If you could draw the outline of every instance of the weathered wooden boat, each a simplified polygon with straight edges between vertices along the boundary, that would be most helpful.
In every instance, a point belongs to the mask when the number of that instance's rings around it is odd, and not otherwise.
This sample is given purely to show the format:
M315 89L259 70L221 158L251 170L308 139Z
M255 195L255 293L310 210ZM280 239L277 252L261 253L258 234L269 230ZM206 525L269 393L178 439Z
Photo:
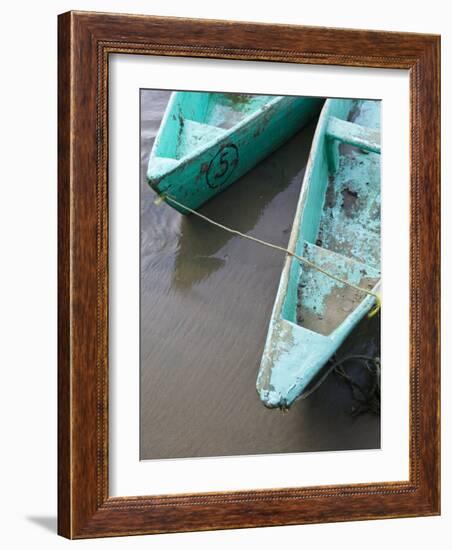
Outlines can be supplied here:
M179 202L195 210L212 197L226 188L287 140L320 111L323 101L319 98L195 92L173 92L168 105L150 155L147 173L148 184L162 197L171 196ZM168 199L168 204L183 213L188 212Z
M379 133L380 101L328 99L325 103L316 129L290 237L288 250L306 258L326 271L359 287L378 292L380 276L380 140ZM355 326L374 305L376 298L341 283L287 255L275 301L257 381L257 390L261 400L267 407L287 409L306 389Z

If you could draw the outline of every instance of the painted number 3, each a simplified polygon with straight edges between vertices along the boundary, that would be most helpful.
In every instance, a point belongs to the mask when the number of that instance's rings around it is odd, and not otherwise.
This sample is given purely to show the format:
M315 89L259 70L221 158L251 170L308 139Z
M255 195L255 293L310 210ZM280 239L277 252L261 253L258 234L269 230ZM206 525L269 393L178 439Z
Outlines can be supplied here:
M225 184L237 166L239 157L237 145L229 144L223 146L217 153L211 161L206 174L206 180L208 187L215 188Z

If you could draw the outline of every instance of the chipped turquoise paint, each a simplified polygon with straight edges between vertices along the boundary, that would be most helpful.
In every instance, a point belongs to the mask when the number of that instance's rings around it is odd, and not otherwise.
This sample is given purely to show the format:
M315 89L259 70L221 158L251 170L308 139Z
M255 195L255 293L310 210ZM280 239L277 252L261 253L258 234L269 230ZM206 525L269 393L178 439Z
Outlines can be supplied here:
M370 266L357 262L350 258L329 251L325 254L326 250L305 241L303 256L328 272L355 285L360 286L361 282L364 277L375 279L379 279L379 271ZM304 307L317 315L321 316L325 315L326 299L330 295L334 289L343 289L346 285L342 284L320 272L310 269L303 269L303 279L300 275L299 283L303 282L307 291L304 293L303 304Z
M335 117L331 116L328 123L327 130L327 136L331 139L337 139L343 143L346 143L360 148L367 151L380 153L381 149L380 142L380 134L379 130L365 127L339 119Z
M376 153L379 149L380 101L327 100L321 114L314 138L290 238L289 249L306 256L329 271L361 287L366 280L375 291L379 290L380 262L380 155ZM344 286L317 271L303 267L297 260L287 257L282 274L273 310L256 386L262 402L269 407L288 408L298 398L356 325L375 303L374 297L363 294L350 312L325 334L305 327L297 312L301 306L321 327L323 315L336 312L328 310L330 300L340 298ZM349 145L358 145L368 151L361 151ZM301 287L301 304L298 298Z
M149 158L147 177L150 186L161 195L169 194L183 204L195 209L230 185L260 161L280 146L319 112L323 102L320 98L291 97L192 92L173 92ZM171 205L184 213L183 209Z

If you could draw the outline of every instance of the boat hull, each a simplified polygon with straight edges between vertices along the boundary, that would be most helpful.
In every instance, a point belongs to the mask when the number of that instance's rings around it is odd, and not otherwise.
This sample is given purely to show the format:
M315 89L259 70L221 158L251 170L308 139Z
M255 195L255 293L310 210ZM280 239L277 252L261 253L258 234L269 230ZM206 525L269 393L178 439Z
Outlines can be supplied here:
M181 203L193 209L197 209L207 201L228 187L297 132L319 112L323 101L318 98L292 97L273 97L266 103L237 124L227 129L207 124L200 124L188 119L178 124L193 124L193 137L189 144L184 144L184 157L176 159L169 156L162 156L161 152L169 149L165 141L177 139L177 125L172 132L165 131L165 126L181 119L180 94L189 92L175 92L172 97L162 124L162 131L157 138L149 160L147 179L152 188L162 197L172 197ZM184 209L168 200L169 204L183 213L188 213Z
M380 267L380 185L379 106L374 102L363 103L359 116L366 123L375 127L367 128L347 121L356 106L352 100L327 100L321 114L314 138L290 238L289 249L330 273L357 286L375 292L379 291ZM336 281L314 269L304 266L291 256L287 255L273 310L256 385L260 399L267 407L287 409L300 397L357 324L369 311L375 303L375 298Z

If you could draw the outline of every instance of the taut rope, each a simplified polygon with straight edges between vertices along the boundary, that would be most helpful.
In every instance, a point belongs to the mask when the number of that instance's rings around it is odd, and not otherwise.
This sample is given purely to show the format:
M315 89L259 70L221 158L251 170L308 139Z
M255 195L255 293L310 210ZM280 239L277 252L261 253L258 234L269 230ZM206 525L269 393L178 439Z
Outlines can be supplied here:
M169 200L176 205L184 209L207 222L230 233L257 243L264 246L283 252L295 258L299 261L331 278L360 292L372 296L376 301L375 305L369 313L367 317L372 317L381 309L381 298L380 294L371 290L365 289L335 275L325 270L308 259L297 254L284 247L265 241L253 236L245 234L237 230L224 225L194 210L178 201L169 194L159 196L155 201L155 204L160 204L165 200Z

